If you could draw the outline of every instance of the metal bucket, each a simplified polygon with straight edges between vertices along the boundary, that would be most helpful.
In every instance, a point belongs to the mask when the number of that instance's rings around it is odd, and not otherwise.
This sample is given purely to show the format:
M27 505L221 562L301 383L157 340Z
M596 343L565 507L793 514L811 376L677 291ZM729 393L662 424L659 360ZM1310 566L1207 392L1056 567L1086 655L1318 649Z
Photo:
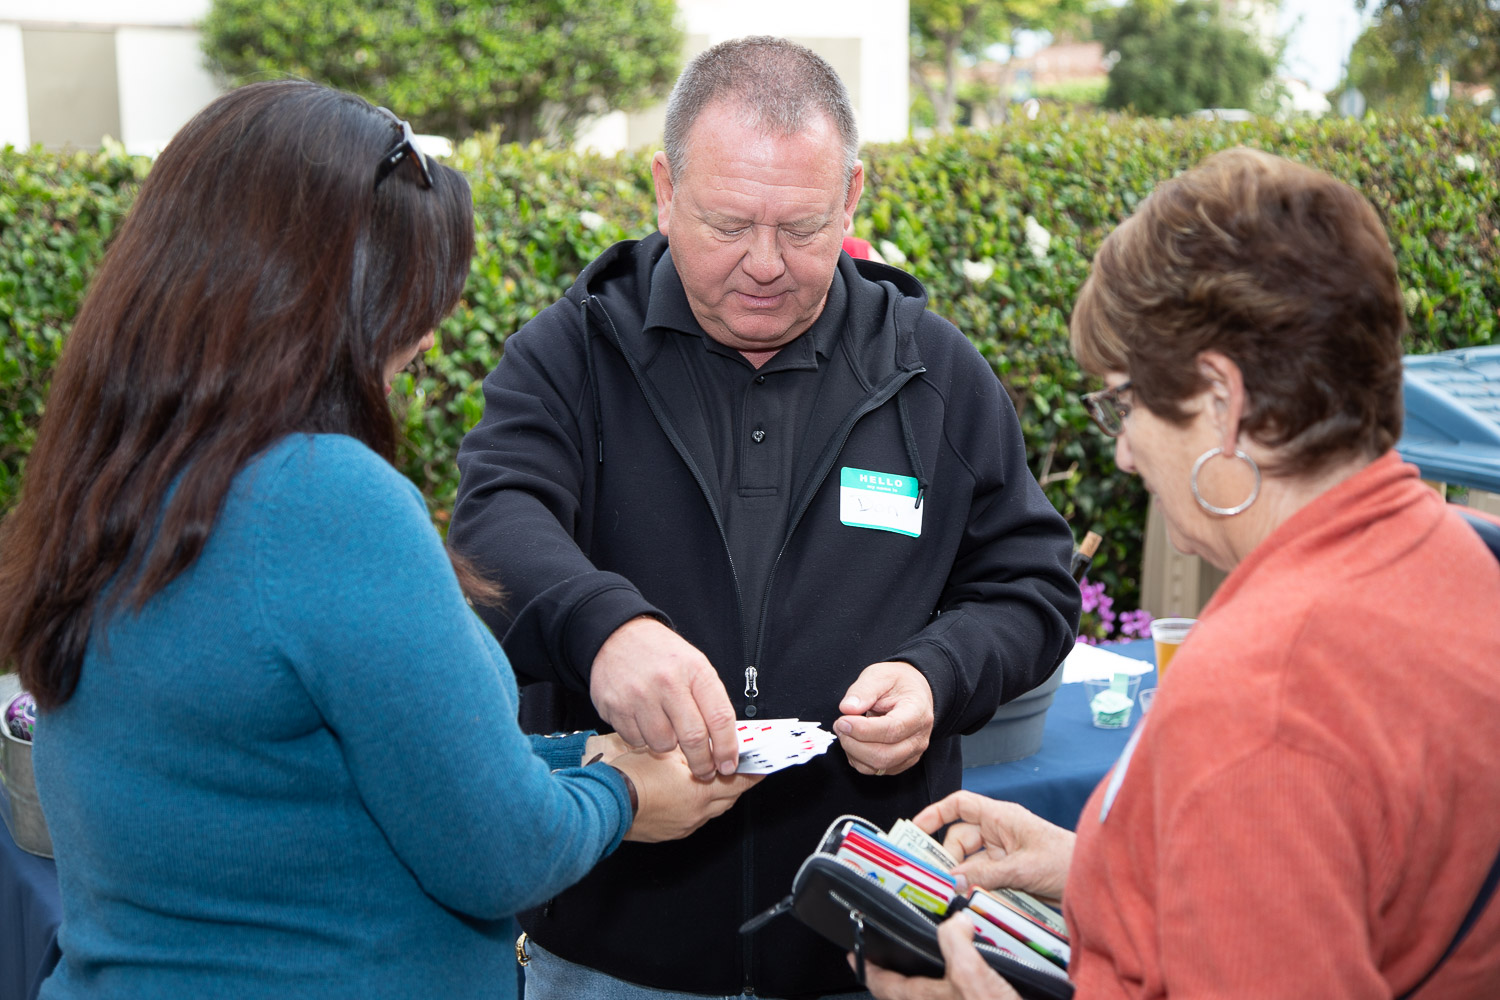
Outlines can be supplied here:
M5 725L0 721L0 815L18 847L30 853L49 858L53 857L51 840L39 802L32 767L32 743L14 737ZM14 676L0 677L0 720L19 692Z

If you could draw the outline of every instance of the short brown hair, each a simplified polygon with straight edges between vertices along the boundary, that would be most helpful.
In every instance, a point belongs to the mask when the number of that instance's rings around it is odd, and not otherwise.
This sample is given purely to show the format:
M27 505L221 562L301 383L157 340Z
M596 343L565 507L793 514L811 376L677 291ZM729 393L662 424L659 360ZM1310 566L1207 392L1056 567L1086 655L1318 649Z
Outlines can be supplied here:
M742 111L746 125L768 134L793 135L806 128L809 118L824 113L839 133L844 156L843 175L846 188L852 179L859 152L858 128L849 93L833 68L812 50L786 39L770 36L750 36L719 43L695 57L682 72L667 101L664 128L664 147L672 176L680 177L689 160L688 137L701 112L721 100Z
M1256 441L1279 452L1273 471L1293 475L1313 471L1339 455L1383 453L1394 445L1402 429L1402 340L1407 327L1395 262L1386 233L1372 205L1351 186L1317 170L1256 150L1239 148L1221 152L1159 187L1101 245L1071 317L1072 347L1082 367L1091 373L1122 372L1130 378L1135 400L1157 415L1180 424L1189 418L1180 404L1205 386L1195 360L1203 350L1218 350L1234 361L1243 373L1248 404L1240 426Z

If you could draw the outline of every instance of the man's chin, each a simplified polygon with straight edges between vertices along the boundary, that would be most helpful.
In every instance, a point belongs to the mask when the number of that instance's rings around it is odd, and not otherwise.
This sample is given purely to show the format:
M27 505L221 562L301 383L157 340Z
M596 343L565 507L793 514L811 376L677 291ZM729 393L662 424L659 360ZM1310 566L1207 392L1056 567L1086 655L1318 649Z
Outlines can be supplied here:
M812 323L788 325L785 320L766 315L739 316L732 325L711 333L715 340L737 350L753 352L778 350L797 339Z

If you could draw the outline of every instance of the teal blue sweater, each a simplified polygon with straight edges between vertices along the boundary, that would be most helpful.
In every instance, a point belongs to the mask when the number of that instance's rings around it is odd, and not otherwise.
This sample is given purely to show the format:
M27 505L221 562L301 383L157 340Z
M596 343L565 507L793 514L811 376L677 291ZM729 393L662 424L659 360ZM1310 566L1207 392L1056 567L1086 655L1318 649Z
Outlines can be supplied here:
M421 497L391 466L350 437L298 436L282 441L240 473L200 559L140 611L114 614L104 640L91 642L74 698L39 721L34 752L39 789L55 847L63 897L62 962L41 993L46 1000L80 997L464 998L514 996L515 971L510 915L572 884L618 844L631 817L623 781L612 768L548 769L580 760L581 739L533 740L517 728L517 684L503 653L463 599Z

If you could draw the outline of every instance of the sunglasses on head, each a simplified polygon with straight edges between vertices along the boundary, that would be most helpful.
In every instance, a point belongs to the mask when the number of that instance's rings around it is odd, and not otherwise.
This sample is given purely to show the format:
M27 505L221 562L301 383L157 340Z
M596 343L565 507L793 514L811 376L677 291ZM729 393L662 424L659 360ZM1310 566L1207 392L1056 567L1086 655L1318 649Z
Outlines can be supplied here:
M374 184L377 188L386 177L392 173L403 160L409 158L416 162L419 168L423 188L430 189L434 186L426 157L417 146L415 134L407 121L398 118L388 108L380 107L375 109L386 116L400 128L401 140L383 155L376 168Z

